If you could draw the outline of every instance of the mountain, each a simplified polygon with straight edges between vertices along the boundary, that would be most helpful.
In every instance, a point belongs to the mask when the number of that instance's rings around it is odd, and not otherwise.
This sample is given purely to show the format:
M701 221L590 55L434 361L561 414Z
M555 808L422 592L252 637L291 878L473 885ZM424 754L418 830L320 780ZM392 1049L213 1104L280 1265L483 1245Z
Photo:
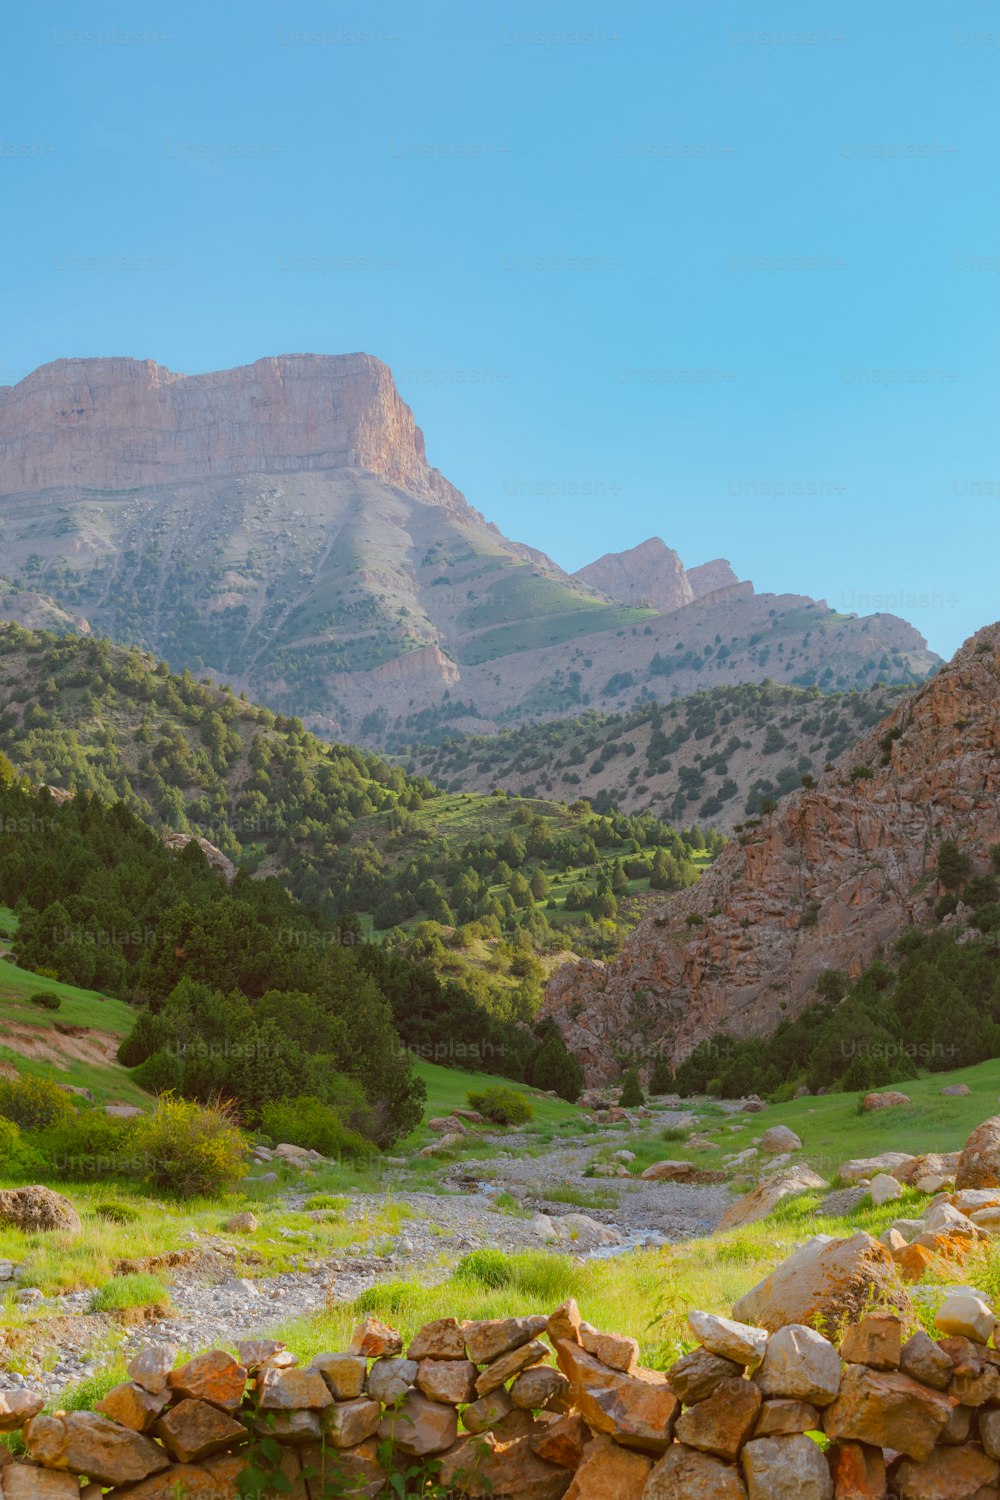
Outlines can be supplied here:
M737 1038L763 1037L815 1001L817 980L829 968L857 976L870 961L886 952L905 927L931 922L943 888L937 871L941 845L953 840L972 877L989 874L992 847L1000 840L1000 624L972 636L947 667L900 704L811 787L792 792L762 816L747 823L700 882L645 917L612 965L584 961L561 969L550 982L545 1003L592 1083L619 1076L621 1057L683 1059L702 1041L723 1034Z
M891 710L908 689L878 685L860 692L822 694L819 689L781 686L768 682L715 688L664 704L646 704L621 714L587 713L504 731L492 736L468 735L410 748L399 757L410 773L424 776L451 792L490 792L495 786L520 795L588 799L597 811L613 806L631 813L649 812L680 827L694 822L730 833L736 823L759 810L762 797L777 797L801 784L804 775L815 775Z
M652 538L625 552L609 553L574 573L573 577L596 588L622 603L651 607L662 613L671 612L719 590L739 585L739 581L727 560L717 559L687 571L677 552L669 547L659 538ZM753 594L752 584L745 584L743 592Z
M706 684L774 679L830 689L922 680L938 663L917 631L894 616L846 617L803 595L756 595L719 560L685 572L662 542L635 549L646 561L607 563L605 586L568 574L536 549L506 539L426 460L423 437L385 365L368 355L295 355L264 359L234 370L185 377L145 359L61 359L0 390L0 553L8 579L70 617L63 625L149 648L175 668L210 674L326 734L379 745L401 744L438 727L479 732L597 704L616 709L647 699L682 696ZM654 604L637 601L643 582Z

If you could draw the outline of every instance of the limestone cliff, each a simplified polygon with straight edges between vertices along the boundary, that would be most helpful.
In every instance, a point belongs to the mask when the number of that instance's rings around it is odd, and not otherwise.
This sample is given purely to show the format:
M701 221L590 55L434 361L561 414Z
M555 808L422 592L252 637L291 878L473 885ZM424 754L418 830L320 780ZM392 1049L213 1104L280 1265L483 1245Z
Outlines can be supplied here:
M811 1002L817 977L834 966L854 975L889 946L907 924L927 920L939 893L935 869L940 841L953 838L973 856L977 870L986 870L990 846L1000 840L1000 625L989 626L970 639L948 665L891 713L812 787L789 794L773 812L745 828L696 887L668 899L643 920L612 965L586 961L561 968L550 982L545 1004L593 1084L619 1076L619 1058L648 1059L659 1049L676 1061L719 1030L741 1037L767 1035L784 1015L795 1015Z

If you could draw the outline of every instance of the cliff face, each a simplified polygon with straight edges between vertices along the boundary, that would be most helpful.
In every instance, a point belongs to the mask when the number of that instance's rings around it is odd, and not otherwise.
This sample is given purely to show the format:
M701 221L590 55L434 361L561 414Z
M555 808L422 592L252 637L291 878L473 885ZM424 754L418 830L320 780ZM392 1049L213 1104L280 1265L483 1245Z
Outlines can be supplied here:
M955 838L983 871L990 846L1000 839L1000 625L992 625L967 642L949 665L897 708L811 789L796 792L732 843L696 887L670 898L635 930L615 964L588 962L562 967L551 980L544 1005L585 1067L588 1084L619 1077L621 1055L645 1061L660 1049L676 1062L720 1029L740 1037L768 1035L784 1014L793 1016L810 1003L816 979L825 968L841 968L855 976L911 922L927 921L939 893L935 870L939 842Z
M417 494L457 506L465 504L457 491L426 463L423 435L396 391L389 368L370 355L295 355L267 358L237 369L192 376L178 375L152 361L125 358L60 360L38 368L16 386L0 388L0 494L35 492L70 486L110 490L204 480L249 473L264 474L337 468L361 468Z
M630 605L647 604L664 613L672 612L706 595L740 583L727 560L719 559L686 570L678 553L655 536L626 551L607 554L576 572L573 576L617 600ZM752 585L742 584L742 588L752 593Z

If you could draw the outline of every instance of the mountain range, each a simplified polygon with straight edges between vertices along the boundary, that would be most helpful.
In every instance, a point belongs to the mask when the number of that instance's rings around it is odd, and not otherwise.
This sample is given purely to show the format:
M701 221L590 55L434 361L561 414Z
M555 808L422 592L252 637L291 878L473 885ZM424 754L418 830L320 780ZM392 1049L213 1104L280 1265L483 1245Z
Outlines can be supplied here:
M721 558L690 569L657 537L569 574L538 550L506 538L427 461L422 435L384 364L369 355L270 357L234 370L185 377L148 360L109 358L57 360L0 391L0 615L37 627L99 634L152 650L172 667L210 675L329 736L391 747L444 732L491 733L501 726L554 717L590 706L618 712L648 700L677 698L703 687L765 680L829 690L921 681L940 664L917 631L894 615L847 616L801 594L759 595Z

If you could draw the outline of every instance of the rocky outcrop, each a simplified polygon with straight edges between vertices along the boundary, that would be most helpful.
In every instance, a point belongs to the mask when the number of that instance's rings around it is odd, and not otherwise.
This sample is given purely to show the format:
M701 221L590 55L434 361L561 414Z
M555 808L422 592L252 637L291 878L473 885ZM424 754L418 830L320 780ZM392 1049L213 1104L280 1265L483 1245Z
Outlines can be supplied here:
M374 357L360 353L338 356L303 354L269 357L236 369L189 376L173 372L151 360L124 358L64 359L39 367L14 387L0 388L0 495L66 488L126 489L239 475L360 467L416 494L464 507L461 495L426 463L423 435L396 390L389 369Z
M212 843L201 836L179 833L170 833L163 836L163 841L167 848L179 852L193 842L200 848L211 868L223 876L227 884L231 884L236 874L236 867L230 859Z
M693 598L699 599L705 595L727 588L738 583L738 578L727 559L717 559L712 561L687 569L687 580L692 592Z
M846 969L853 977L892 943L906 925L929 919L939 894L935 860L942 840L957 840L980 872L989 868L988 849L1000 839L1000 626L993 625L968 640L948 666L902 704L821 778L817 786L792 793L771 812L745 826L698 885L649 912L612 965L588 960L561 968L549 984L544 1006L583 1065L588 1085L619 1077L623 1054L645 1061L661 1049L676 1062L719 1030L740 1037L768 1035L783 1015L794 1016L813 1001L816 981L827 968Z
M607 554L577 571L574 577L616 600L629 605L648 605L663 613L669 613L709 595L716 596L715 602L738 596L734 589L752 595L753 586L738 580L728 561L720 559L686 570L678 553L655 536L626 551Z

